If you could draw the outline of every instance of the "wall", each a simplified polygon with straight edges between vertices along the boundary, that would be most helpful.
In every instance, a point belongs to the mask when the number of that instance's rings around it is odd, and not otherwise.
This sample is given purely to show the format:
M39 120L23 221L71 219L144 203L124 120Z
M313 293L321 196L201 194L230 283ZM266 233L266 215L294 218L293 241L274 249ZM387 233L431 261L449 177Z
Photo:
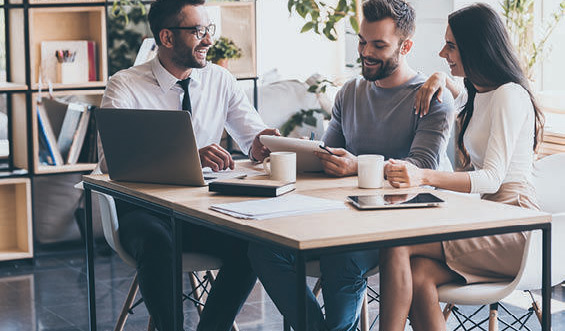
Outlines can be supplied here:
M276 68L283 78L304 80L314 73L320 73L329 77L341 76L344 72L345 54L345 45L341 36L335 43L312 32L299 33L305 21L294 12L291 17L285 0L257 0L257 36L258 72L260 76ZM342 37L345 29L341 24L339 33Z
M558 90L565 91L565 84L563 80L565 76L565 67L562 62L565 57L565 43L559 41L565 40L565 19L562 20L552 34L547 43L548 46L551 47L551 52L547 58L543 61L540 69L542 77L540 89L544 90ZM544 0L541 5L541 11L544 15L546 19L554 12L560 2L559 0Z

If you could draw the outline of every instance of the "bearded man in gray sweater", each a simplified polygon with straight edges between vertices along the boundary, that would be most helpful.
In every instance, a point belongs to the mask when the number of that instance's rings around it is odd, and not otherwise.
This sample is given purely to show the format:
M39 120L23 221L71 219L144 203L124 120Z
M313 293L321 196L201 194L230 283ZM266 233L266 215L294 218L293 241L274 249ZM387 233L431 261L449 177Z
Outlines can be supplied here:
M411 68L405 59L413 46L412 38L415 28L415 14L413 8L402 0L368 0L363 3L363 19L360 28L358 49L362 65L362 75L347 82L337 94L330 123L323 140L331 153L317 152L327 174L334 176L348 176L357 174L357 154L381 154L387 159L402 159L422 168L451 169L445 152L453 118L453 97L445 95L442 103L434 100L426 117L417 116L414 110L416 93L427 77ZM318 303L310 290L308 294L308 330L356 330L366 286L365 273L378 265L378 249L319 257L322 276L322 286L326 316L324 317ZM297 277L294 268L295 256L287 251L254 244L249 247L249 255L252 266L277 307L295 329L298 313L295 306Z

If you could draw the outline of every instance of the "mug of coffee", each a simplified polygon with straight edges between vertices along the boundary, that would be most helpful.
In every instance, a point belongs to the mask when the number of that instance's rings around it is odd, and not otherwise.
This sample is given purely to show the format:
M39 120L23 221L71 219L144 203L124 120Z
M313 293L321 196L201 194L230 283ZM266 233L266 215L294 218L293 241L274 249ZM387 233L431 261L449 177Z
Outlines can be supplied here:
M357 157L358 165L358 188L381 188L383 185L383 178L384 156L380 155L360 155Z
M263 166L266 172L270 177L270 179L275 180L286 182L296 182L296 153L292 152L271 152L269 157L265 158L263 162Z

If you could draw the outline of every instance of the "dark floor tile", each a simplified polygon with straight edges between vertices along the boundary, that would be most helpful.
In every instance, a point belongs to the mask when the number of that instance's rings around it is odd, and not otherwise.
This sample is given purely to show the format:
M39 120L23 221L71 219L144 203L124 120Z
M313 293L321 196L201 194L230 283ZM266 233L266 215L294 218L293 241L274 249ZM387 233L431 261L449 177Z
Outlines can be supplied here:
M67 254L35 258L35 264L23 263L12 265L0 264L0 331L24 330L34 331L41 330L58 331L75 330L88 330L87 290L84 256L81 252L71 252ZM112 330L125 298L135 271L115 255L95 257L96 290L98 330ZM275 331L282 330L283 318L262 287L259 282L254 288L237 319L241 331ZM142 303L128 319L125 330L132 331L145 330L148 322L148 312ZM191 303L185 303L185 330L195 330L199 319L196 308ZM553 330L565 330L565 311L559 311L552 316ZM557 285L553 291L553 299L562 301L565 299L565 288ZM378 303L371 303L369 309L371 318L378 316ZM529 330L540 330L539 323L532 317L528 323ZM525 312L523 308L507 305L508 309L515 314ZM448 330L454 329L457 321L452 315L448 322ZM378 277L370 277L369 284L378 290ZM476 307L460 307L461 311L469 313ZM190 288L188 277L184 277L184 289ZM312 287L317 279L309 277L308 284ZM501 312L501 318L508 318L506 312ZM482 313L486 317L488 313L485 309Z

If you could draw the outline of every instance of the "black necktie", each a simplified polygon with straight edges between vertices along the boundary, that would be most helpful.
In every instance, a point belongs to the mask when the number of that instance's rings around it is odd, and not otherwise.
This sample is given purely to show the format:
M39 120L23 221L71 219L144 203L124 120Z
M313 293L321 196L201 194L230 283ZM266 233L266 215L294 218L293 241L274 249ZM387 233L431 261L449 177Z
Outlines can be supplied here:
M189 85L190 77L183 80L181 80L177 81L177 85L178 84L183 88L184 94L182 101L182 109L187 111L191 113L192 111L190 100L189 91L188 89Z

